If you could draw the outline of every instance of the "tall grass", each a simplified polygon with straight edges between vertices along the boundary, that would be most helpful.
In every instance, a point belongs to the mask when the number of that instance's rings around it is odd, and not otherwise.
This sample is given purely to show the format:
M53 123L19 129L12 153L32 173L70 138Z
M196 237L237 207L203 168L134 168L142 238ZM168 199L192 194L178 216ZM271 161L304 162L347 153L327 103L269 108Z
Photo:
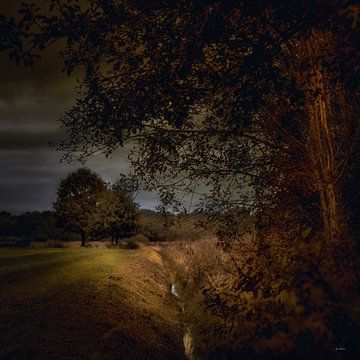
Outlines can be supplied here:
M176 242L163 247L162 251L164 258L168 261L169 265L173 272L180 299L183 303L185 324L190 330L192 338L193 348L193 354L196 359L206 359L223 350L232 348L232 343L227 335L224 338L224 334L233 331L233 324L229 323L227 317L218 315L205 305L205 299L206 291L211 288L212 291L223 295L227 293L227 289L231 289L234 281L234 267L227 254L223 251L217 245L216 239L212 238L207 240L202 240L190 242Z
M315 256L314 249L321 240L313 236L305 240L294 237L291 242L283 242L279 234L273 233L264 237L246 236L233 242L227 250L217 245L217 240L174 243L163 248L163 254L175 274L177 289L185 310L185 320L191 329L196 359L267 358L342 358L335 348L347 348L347 354L351 358L360 350L355 335L359 330L359 298L357 289L351 287L346 298L342 289L336 291L330 287L331 283L320 269L314 268L317 263L311 260ZM335 285L341 285L350 280L340 276Z

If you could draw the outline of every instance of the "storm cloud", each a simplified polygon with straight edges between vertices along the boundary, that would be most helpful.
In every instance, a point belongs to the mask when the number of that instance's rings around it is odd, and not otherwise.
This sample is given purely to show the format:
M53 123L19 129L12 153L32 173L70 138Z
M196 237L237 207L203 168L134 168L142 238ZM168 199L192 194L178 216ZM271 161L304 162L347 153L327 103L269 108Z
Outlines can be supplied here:
M51 209L56 196L56 190L59 182L66 174L82 165L78 163L59 163L63 155L50 146L48 142L56 142L65 136L65 130L60 128L58 120L61 114L74 103L76 96L76 77L70 78L62 72L63 65L57 54L58 49L54 47L44 53L43 57L36 62L33 68L22 68L9 61L6 54L0 54L0 165L1 172L0 185L0 209L18 213L23 211ZM130 169L127 159L128 150L124 149L113 154L111 158L97 157L88 161L87 166L98 173L107 181L112 182L116 181L121 173L128 173ZM140 193L137 200L141 207L148 208L154 208L158 200L156 195L149 193ZM0 1L0 13L14 16L16 7L22 1Z

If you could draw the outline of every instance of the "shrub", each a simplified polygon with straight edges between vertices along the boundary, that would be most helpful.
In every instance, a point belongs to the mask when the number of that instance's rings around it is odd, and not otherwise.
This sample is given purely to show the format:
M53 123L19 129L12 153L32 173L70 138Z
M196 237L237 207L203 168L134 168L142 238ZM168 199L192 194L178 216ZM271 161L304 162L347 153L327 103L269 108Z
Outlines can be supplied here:
M150 242L162 242L167 240L167 235L165 229L161 226L158 225L154 223L155 224L147 224L143 227L142 232L142 234L148 238Z
M132 238L127 238L129 239L124 239L124 240L120 245L121 248L126 249L132 249L130 250L138 249L140 246L138 242L137 242Z
M149 243L149 238L145 235L140 233L135 235L130 238L131 239L138 243L145 244Z

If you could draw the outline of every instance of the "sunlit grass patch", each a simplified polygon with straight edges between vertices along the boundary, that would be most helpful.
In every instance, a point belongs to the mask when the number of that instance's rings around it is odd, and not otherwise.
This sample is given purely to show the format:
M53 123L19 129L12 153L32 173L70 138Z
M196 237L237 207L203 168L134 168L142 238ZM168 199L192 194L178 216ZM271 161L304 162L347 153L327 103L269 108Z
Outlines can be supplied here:
M17 250L0 250L0 279L2 289L0 295L0 315L1 319L0 328L2 343L0 358L17 359L39 358L52 359L107 359L122 358L125 353L127 359L154 358L150 354L172 353L174 359L181 357L181 330L178 325L177 310L171 301L166 301L167 293L166 285L157 286L157 282L167 281L162 267L158 264L150 267L152 249L132 251L109 249L75 249Z

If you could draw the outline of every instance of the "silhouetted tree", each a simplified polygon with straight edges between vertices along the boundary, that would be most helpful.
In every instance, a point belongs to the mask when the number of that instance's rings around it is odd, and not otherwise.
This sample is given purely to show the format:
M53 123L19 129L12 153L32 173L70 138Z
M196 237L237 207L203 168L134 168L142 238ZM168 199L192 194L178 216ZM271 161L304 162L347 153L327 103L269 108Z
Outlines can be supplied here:
M137 212L137 207L130 194L129 194L122 188L120 184L114 184L116 185L109 186L100 193L96 208L92 217L97 225L97 229L95 232L97 236L106 237L110 237L113 245L118 245L120 238L128 237L134 234L136 230Z
M134 200L132 192L125 188L123 184L120 181L111 187L111 194L114 199L115 207L114 215L112 223L110 225L110 231L112 242L117 245L120 238L128 237L132 235L136 232L137 226L138 213L137 206Z
M113 243L118 244L119 238L133 235L136 229L137 209L136 205L132 197L132 193L128 193L122 186L120 182L112 186L105 184L103 180L98 175L86 168L82 168L69 174L65 179L60 182L57 200L54 205L55 212L60 222L65 228L78 233L81 237L81 245L85 246L87 236L92 235L97 236L102 238L110 236Z
M84 247L88 236L95 231L99 229L101 223L102 209L102 201L103 195L107 188L105 183L98 175L86 168L81 168L71 173L64 179L60 183L57 193L57 199L54 205L55 212L61 224L66 228L81 235L81 246Z

